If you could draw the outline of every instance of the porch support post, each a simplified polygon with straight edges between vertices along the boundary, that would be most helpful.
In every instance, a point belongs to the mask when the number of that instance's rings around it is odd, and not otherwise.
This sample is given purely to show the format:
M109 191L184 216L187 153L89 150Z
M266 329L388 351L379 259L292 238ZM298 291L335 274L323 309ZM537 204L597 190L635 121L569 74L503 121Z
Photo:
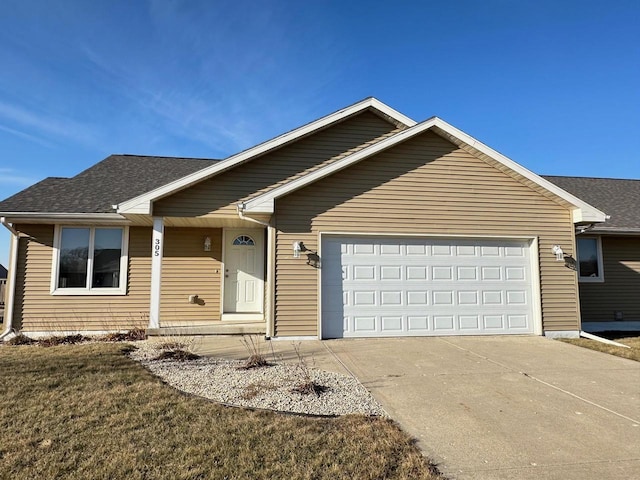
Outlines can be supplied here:
M164 221L163 217L153 217L152 249L151 280L149 328L160 328L160 308L161 282L163 251L164 229Z
M275 275L276 247L275 243L276 239L276 230L273 226L269 225L267 227L267 250L266 293L266 308L265 312L266 326L266 337L272 337L275 335Z

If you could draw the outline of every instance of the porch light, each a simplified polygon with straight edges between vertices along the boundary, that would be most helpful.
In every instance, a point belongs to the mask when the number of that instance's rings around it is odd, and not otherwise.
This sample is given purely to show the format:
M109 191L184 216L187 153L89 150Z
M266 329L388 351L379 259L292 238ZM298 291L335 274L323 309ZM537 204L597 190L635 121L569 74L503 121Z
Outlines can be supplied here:
M302 241L296 241L298 242L293 242L293 248L294 258L300 258L300 253L309 251L309 250L304 244Z
M554 253L556 257L556 261L564 261L564 253L560 245L554 245L552 248L552 253Z
M204 251L207 252L211 251L211 239L208 235L204 240Z

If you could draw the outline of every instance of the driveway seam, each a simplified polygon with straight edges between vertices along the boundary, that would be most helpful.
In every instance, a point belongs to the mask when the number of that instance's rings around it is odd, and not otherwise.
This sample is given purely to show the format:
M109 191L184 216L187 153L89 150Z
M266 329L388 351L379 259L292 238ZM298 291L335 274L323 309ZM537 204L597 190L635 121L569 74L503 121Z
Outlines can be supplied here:
M634 426L640 425L640 420L634 419L625 415L610 409L604 406L589 400L562 388L558 387L532 375L509 366L485 356L472 351L455 344L440 337L440 340L454 347L502 367L514 372L516 372L524 376L563 393L573 397L583 402L608 412L626 420L630 421L635 424Z
M362 383L358 377L353 373L339 357L327 344L326 342L321 343L330 354L348 373L362 385Z

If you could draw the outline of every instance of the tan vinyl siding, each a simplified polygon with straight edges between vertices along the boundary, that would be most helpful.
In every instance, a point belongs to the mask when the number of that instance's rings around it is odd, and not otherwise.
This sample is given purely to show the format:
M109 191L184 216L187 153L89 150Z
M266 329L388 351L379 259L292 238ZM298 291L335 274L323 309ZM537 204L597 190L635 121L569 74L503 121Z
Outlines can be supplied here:
M128 287L126 296L63 296L50 294L54 225L20 225L16 227L20 232L14 316L14 325L24 331L52 332L63 330L112 330L147 326L149 309L151 229L142 227L130 227L129 239Z
M236 204L299 176L304 172L311 171L346 155L397 131L396 127L371 112L364 112L340 123L269 153L159 201L154 204L154 215L170 217L198 217L237 218Z
M276 201L277 250L276 273L276 335L317 335L318 270L306 264L305 260L292 258L291 242L302 239L310 249L318 248L318 232L377 233L443 235L538 237L544 330L578 330L577 282L575 272L567 268L551 254L552 245L561 244L568 254L575 252L571 212L564 206L431 132L427 132Z
M614 321L614 311L623 311L624 320L640 321L640 237L601 236L603 259L604 282L600 283L580 282L579 287L582 318L582 322L593 322Z
M184 228L166 228L165 233L162 272L160 320L162 327L177 326L194 326L220 320L220 301L222 270L222 229ZM212 240L211 251L204 252L204 239L208 236ZM198 295L200 302L191 305L188 301L190 295Z

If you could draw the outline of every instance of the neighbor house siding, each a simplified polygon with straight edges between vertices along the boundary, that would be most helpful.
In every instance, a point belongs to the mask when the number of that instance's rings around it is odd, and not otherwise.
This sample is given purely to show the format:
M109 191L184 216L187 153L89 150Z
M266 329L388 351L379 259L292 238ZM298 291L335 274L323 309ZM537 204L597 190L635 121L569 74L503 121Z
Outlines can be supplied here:
M161 292L161 308L160 315L162 327L179 326L191 326L205 324L220 320L220 306L222 259L222 229L188 228L166 228L165 232ZM204 251L204 240L208 236L211 240L211 251ZM189 295L198 295L199 302L190 305Z
M129 239L128 286L126 296L54 296L50 295L54 229L54 225L18 225L21 236L19 241L14 316L13 320L16 329L26 331L51 332L63 330L109 330L139 327L146 328L148 321L150 281L150 260L151 228L130 227Z
M302 240L308 248L314 251L319 248L318 232L373 233L443 235L537 237L539 241L539 256L544 330L577 330L579 326L579 308L577 302L577 280L574 272L555 260L550 250L554 244L561 244L569 254L575 251L571 213L567 208L433 133L428 132L350 167L276 201L277 248L276 273L276 335L318 335L318 287L319 271L300 259L292 259L292 242Z
M277 150L259 157L191 187L154 203L154 215L169 217L215 217L219 219L237 219L236 204L299 176L304 172L314 170L343 156L348 152L356 151L398 130L398 128L370 112L364 112Z
M624 320L640 321L640 237L609 236L601 236L603 259L604 283L596 282L592 283L584 282L579 283L582 322L593 322L614 321L614 312L619 311L623 312Z

